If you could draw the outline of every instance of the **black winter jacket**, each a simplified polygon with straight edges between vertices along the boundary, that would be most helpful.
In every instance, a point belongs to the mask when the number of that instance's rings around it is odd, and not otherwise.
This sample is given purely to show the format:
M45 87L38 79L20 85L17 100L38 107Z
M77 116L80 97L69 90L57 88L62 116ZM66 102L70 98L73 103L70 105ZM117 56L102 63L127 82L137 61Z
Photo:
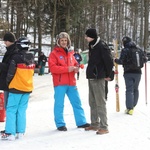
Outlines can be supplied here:
M38 65L41 66L39 65L45 66L47 61L47 57L45 55L41 55L38 60Z
M98 37L97 39L89 43L89 57L88 64L86 72L86 78L89 79L99 79L104 78L111 77L111 74L113 69L114 63L113 65L113 60L110 50L109 51L108 47L105 42L104 42Z
M124 46L124 47L121 52L119 59L115 59L115 61L118 65L119 64L123 65L124 71L124 73L136 73L141 74L142 73L141 69L134 70L130 69L128 68L130 68L130 64L127 62L128 58L129 49L137 46L135 44L134 42L128 42L130 43L126 43ZM144 51L143 54L144 56ZM146 60L145 61L146 63Z
M5 48L7 49L7 50L5 54L1 63L0 64L0 90L8 91L8 87L6 83L6 79L8 68L10 64L12 57L12 56L18 52L18 50L16 46L16 44L12 44L11 46Z

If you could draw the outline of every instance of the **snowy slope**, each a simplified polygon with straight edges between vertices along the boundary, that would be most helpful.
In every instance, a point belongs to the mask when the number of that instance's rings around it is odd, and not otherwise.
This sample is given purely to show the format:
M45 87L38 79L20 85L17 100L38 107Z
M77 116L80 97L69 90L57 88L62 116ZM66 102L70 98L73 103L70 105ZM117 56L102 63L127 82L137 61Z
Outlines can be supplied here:
M71 106L66 96L64 115L68 130L67 132L63 132L57 131L53 119L53 105L54 101L53 97L54 91L53 92L52 78L51 74L47 74L43 76L34 75L34 85L35 87L33 92L31 95L29 105L27 112L27 128L25 136L23 140L9 141L0 141L0 150L7 150L9 149L14 150L58 150L120 150L150 150L150 93L148 93L148 105L145 104L145 94L144 67L143 69L143 73L139 89L140 93L139 102L132 116L124 114L125 106L125 88L124 81L122 73L122 68L123 67L119 66L120 104L120 112L116 112L115 103L115 81L109 82L109 92L107 105L108 109L108 119L109 129L110 133L105 135L96 135L95 131L84 131L84 129L78 129L75 124L74 118ZM80 70L80 78L77 82L78 87L84 109L86 114L87 122L90 122L89 108L88 101L88 88L87 81L85 78L85 70ZM148 90L149 88L150 78L150 74L148 71ZM4 129L4 123L0 123L0 130ZM149 70L150 65L148 62L147 67Z

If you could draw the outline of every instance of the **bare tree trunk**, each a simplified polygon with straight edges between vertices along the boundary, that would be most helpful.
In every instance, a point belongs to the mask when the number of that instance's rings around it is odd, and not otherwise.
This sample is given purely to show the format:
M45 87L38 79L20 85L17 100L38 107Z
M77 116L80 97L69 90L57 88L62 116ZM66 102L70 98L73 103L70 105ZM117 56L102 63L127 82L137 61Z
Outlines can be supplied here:
M40 17L37 17L37 25L38 33L37 31L38 35L38 47L41 52L42 45L41 47L42 36L41 33L42 35L41 28L41 21ZM38 11L38 16L39 14L39 9Z
M52 28L51 41L51 52L54 46L54 43L53 45L54 41L53 40L54 38L56 25L56 20L57 12L56 8L57 4L57 0L55 0L54 3L54 13L53 17Z
M118 41L120 41L122 38L122 34L123 20L122 22L123 16L123 4L122 0L119 0L119 12L120 12L118 17L119 17L118 21L119 19L118 33L119 31L118 36ZM120 44L121 43L119 43L119 44Z
M29 2L28 0L26 11L24 22L24 34L26 37L28 33L29 23L29 18L28 17L30 12L29 11Z
M69 35L70 33L70 5L68 4L69 5L67 9L66 20L66 31Z
M144 49L146 49L148 45L148 31L149 21L148 23L149 17L149 2L150 4L149 0L144 0L144 6L145 12L144 16L145 18L144 23L145 21L144 26L145 26L144 31L144 42L143 40Z
M11 6L11 19L10 26L11 24L10 29L12 33L13 31L14 23L13 19L14 21L14 1L12 1ZM7 17L9 23L9 9L8 11L8 17L7 15L8 19Z
M37 22L37 18L35 19L34 20L34 40L33 47L35 48L36 39L37 35L36 37L37 34L36 32L37 30L37 24L36 26Z
M132 35L133 40L137 42L137 36L138 34L137 29L138 21L140 21L136 18L138 18L138 9L134 9L133 14L133 37ZM137 8L138 8L138 3L135 3L134 7Z
M41 47L42 37L41 22L41 18L42 19L40 16L41 12L41 5L40 0L37 0L38 4L37 2L37 9L36 7L37 11L37 17L36 15L37 19L36 21L38 22L36 22L37 26L37 29L38 33L37 31L38 37L38 47L40 51L39 52L40 54L42 46Z
M144 2L145 1L141 0L141 14L140 15L141 21L140 25L141 23L140 28L140 32L139 43L140 47L143 47L143 32L144 34L143 29L143 21L144 13L143 15L144 9L143 11L144 6Z
M119 39L120 39L120 18L121 20L120 16L120 12L121 14L120 9L120 1L117 2L116 11L116 18L117 16L116 21L116 38ZM119 12L119 13L118 14L118 12Z
M22 12L23 8L22 6L21 8L21 4L20 2L19 2L15 4L20 6L20 7L17 7L17 18L16 31L16 37L19 38L20 37L21 29L22 28L21 25L23 18L23 10Z

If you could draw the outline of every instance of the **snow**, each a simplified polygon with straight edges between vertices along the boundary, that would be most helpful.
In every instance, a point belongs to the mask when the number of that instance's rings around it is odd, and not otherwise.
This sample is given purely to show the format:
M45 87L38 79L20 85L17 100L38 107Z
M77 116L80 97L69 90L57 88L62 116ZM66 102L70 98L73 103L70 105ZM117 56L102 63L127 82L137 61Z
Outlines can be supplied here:
M0 55L5 53L6 51L6 47L4 43L4 41L0 41Z
M50 53L51 49L51 47L49 46L51 43L51 36L49 35L42 35L42 44L47 44L47 47L46 45L42 45L41 50L43 53L44 51L44 54L48 57ZM38 45L35 45L35 47L32 47L33 42L34 44L34 39L32 34L28 34L27 37L30 41L31 43L30 47L29 48L29 49L38 48ZM38 36L35 41L35 43L38 43Z
M30 97L29 105L27 111L27 123L26 134L22 140L8 141L4 141L0 140L0 150L7 150L9 149L14 150L54 150L93 150L135 150L150 150L150 100L150 93L148 93L148 103L146 106L145 99L145 70L143 67L143 73L139 88L140 93L138 105L135 108L134 114L132 116L124 113L125 107L125 86L124 82L122 66L119 66L119 84L120 112L116 112L115 93L115 80L110 82L109 83L109 92L107 104L109 129L110 133L103 135L96 135L96 131L85 131L76 127L72 110L72 108L69 101L66 96L65 105L64 116L68 130L67 132L63 132L56 130L53 117L53 108L54 100L53 96L54 94L51 74L46 74L43 76L34 75L34 90ZM85 69L80 71L80 78L77 82L77 84L85 114L88 122L90 123L90 114L88 100L88 89L87 80L85 77ZM0 130L3 130L6 123L0 122ZM147 74L148 90L149 88L150 75L148 71ZM150 68L150 63L147 63L147 68Z

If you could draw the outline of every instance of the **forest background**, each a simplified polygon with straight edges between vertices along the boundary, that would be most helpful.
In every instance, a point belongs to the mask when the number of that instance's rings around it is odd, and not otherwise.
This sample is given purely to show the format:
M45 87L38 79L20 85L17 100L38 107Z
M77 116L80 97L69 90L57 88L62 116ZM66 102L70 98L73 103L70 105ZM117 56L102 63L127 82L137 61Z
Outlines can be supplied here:
M65 31L69 33L71 37L72 45L75 49L79 48L83 51L87 49L87 44L84 38L86 29L91 28L96 28L98 32L100 37L108 43L112 43L113 38L117 38L120 44L123 36L130 36L138 45L146 50L150 47L150 18L149 14L150 10L150 0L0 0L0 36L1 40L6 31L14 32L17 38L21 36L27 36L28 34L32 34L33 38L32 46L41 49L43 44L42 40L44 35L49 36L49 39L45 45L49 46L51 51L54 45L56 36L62 31Z

